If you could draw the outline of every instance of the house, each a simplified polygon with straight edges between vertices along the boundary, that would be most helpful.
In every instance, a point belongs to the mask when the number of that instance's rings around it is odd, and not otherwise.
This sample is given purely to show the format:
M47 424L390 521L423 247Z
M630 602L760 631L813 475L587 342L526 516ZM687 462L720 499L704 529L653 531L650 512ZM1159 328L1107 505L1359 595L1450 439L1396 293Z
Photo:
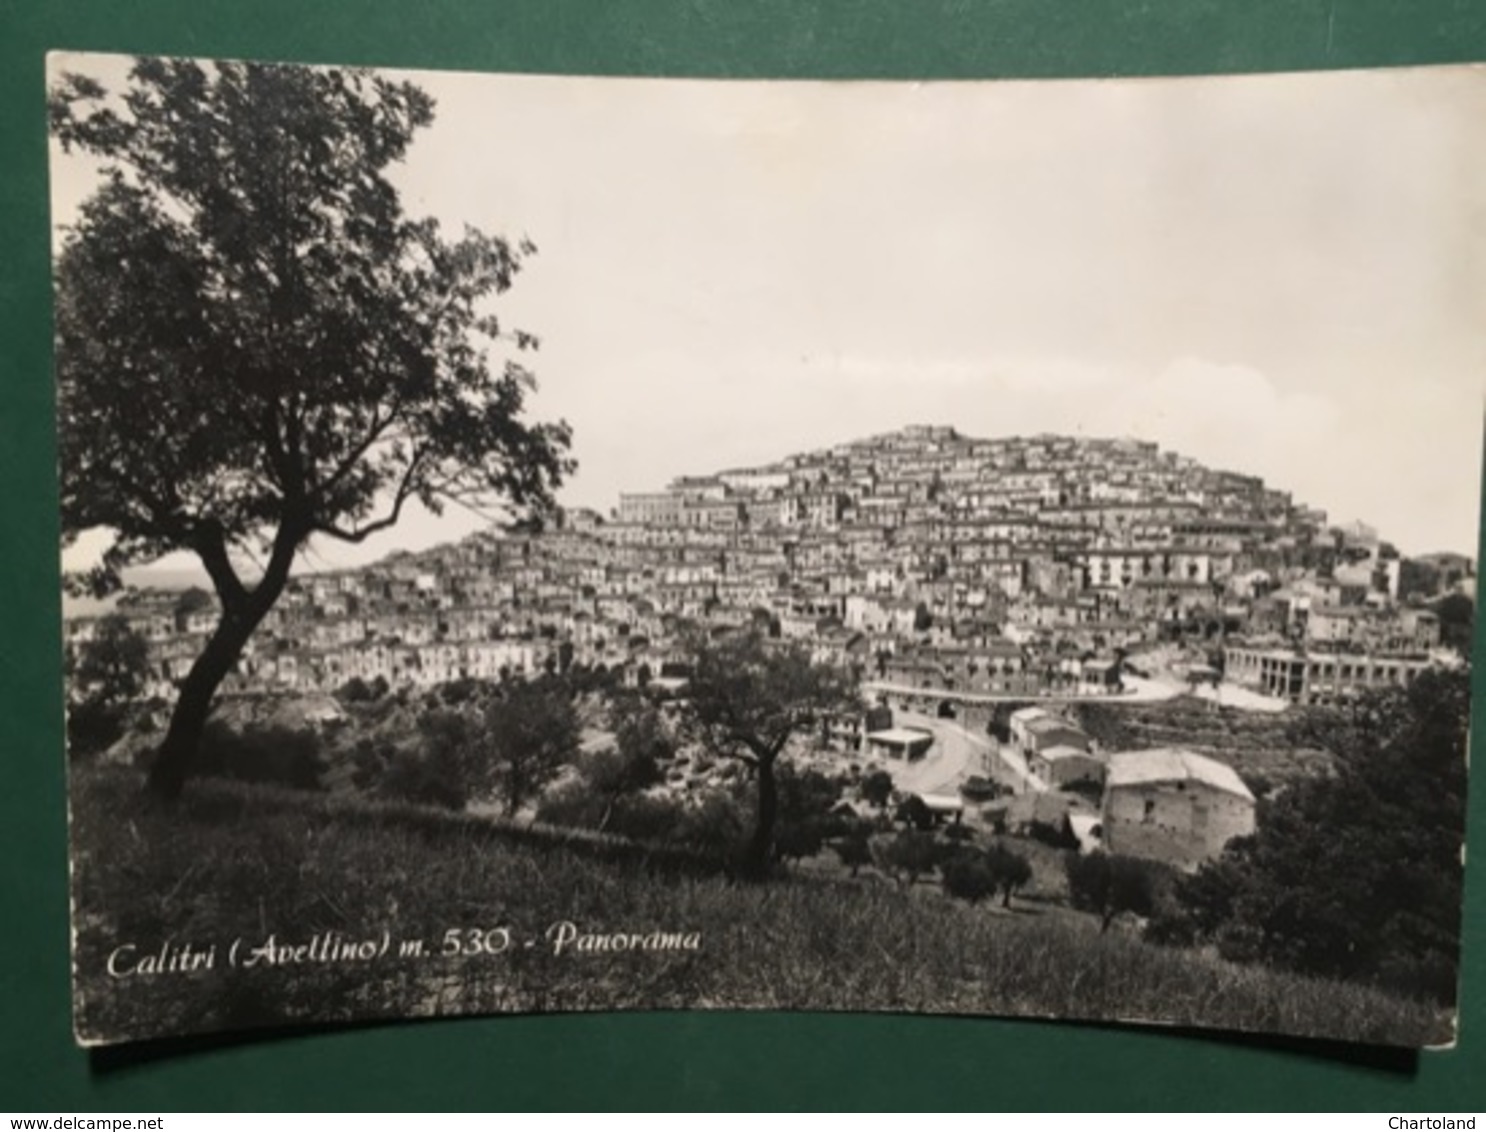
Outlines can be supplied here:
M1106 764L1100 756L1080 747L1064 745L1055 745L1035 752L1028 759L1028 767L1040 780L1051 788L1056 789L1083 782L1099 785L1104 782L1106 774Z
M933 744L932 732L916 728L896 727L885 730L870 732L866 735L866 743L869 751L907 762L913 761L923 756Z
M1255 798L1233 769L1220 761L1179 748L1159 748L1114 754L1109 759L1102 810L1102 840L1107 852L1156 860L1189 870L1220 854L1230 839L1251 834L1255 828Z
M1089 737L1077 726L1066 720L1054 715L1047 715L1028 721L1024 726L1024 738L1021 749L1029 755L1044 751L1054 747L1061 746L1087 751L1089 747Z
M1036 705L1016 710L1009 716L1008 729L1010 741L1020 749L1025 750L1028 744L1028 725L1037 720L1051 718L1051 713Z

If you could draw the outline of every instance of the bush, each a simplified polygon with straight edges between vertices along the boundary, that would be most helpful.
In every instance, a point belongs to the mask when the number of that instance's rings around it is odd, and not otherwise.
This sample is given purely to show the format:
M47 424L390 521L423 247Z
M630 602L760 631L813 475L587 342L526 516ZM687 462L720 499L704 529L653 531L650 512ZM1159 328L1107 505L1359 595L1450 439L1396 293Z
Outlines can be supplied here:
M940 869L943 885L948 894L975 903L995 894L998 888L998 880L985 853L967 850L955 854L942 862Z
M1053 848L1074 851L1079 848L1079 844L1065 821L1061 821L1056 824L1033 819L1029 824L1027 830L1028 836Z
M920 795L914 794L909 796L898 806L894 816L895 820L901 822L915 830L922 832L932 831L935 825L935 816Z
M373 792L382 798L422 805L429 805L456 811L463 809L468 799L461 776L452 770L448 761L426 750L398 748L380 774Z
M849 868L851 877L857 877L860 867L873 863L870 843L871 825L867 823L858 823L846 831L829 846L837 856L843 866Z
M68 707L66 723L68 752L71 758L83 758L102 752L119 740L124 734L124 708L95 696L91 696Z
M947 846L931 833L919 830L906 830L899 833L885 844L879 856L879 864L901 881L906 875L907 883L913 883L920 876L932 872L945 857Z
M879 808L885 807L890 799L894 788L892 776L885 770L876 770L865 776L860 784L860 792L863 800Z
M320 790L320 778L325 768L321 757L320 740L312 730L273 725L250 724L239 733L221 719L207 723L200 743L199 762L200 774L254 783L279 785L299 789Z

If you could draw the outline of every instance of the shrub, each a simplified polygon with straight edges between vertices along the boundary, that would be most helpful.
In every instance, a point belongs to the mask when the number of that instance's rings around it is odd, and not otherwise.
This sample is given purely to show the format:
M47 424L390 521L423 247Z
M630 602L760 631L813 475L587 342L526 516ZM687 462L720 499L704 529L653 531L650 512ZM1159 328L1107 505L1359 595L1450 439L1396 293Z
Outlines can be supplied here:
M998 879L985 852L966 850L955 854L941 863L940 868L943 885L946 892L955 897L976 903L985 898L994 895L998 888Z
M124 733L124 708L95 696L90 697L68 706L66 722L68 754L73 758L82 758L102 752L119 740Z
M1031 838L1057 849L1077 850L1079 845L1065 821L1061 821L1056 824L1039 820L1033 820L1028 824L1027 832Z
M872 863L871 847L869 842L871 827L864 823L852 828L831 843L831 849L837 856L843 866L849 868L851 877L856 877L861 867Z
M298 789L319 789L324 766L321 756L319 738L312 730L273 725L250 724L239 733L222 720L213 720L205 727L200 743L199 764L201 774L250 782L286 786Z
M860 787L861 797L870 804L880 808L885 807L890 799L894 788L892 776L885 770L876 770L865 776L862 780Z
M922 832L932 831L935 824L934 814L918 794L908 796L898 807L894 815L895 820L901 822L915 830Z
M904 830L888 841L879 854L878 863L887 871L902 881L905 875L908 883L913 883L919 876L931 873L945 856L946 846L931 833L920 830Z

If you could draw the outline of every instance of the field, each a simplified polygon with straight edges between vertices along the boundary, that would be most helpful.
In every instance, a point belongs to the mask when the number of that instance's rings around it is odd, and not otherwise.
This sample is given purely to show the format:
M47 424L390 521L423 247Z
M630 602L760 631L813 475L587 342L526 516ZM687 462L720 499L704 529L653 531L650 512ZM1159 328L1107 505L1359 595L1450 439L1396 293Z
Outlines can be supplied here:
M1202 954L1156 947L1123 930L1101 935L1093 918L1061 907L1050 878L1007 909L954 902L928 882L906 887L867 873L857 881L805 872L769 885L736 884L683 854L663 855L606 839L579 839L420 808L375 806L320 795L202 781L170 809L146 798L133 771L82 767L73 770L76 1029L89 1042L300 1022L467 1013L688 1008L927 1012L1149 1021L1415 1046L1451 1040L1451 1023L1434 1007L1353 986L1229 964ZM166 968L183 954L211 955L211 966L149 973L163 946ZM573 939L557 954L554 936L624 934L625 951ZM374 954L343 957L363 941ZM1039 860L1038 879L1056 872Z

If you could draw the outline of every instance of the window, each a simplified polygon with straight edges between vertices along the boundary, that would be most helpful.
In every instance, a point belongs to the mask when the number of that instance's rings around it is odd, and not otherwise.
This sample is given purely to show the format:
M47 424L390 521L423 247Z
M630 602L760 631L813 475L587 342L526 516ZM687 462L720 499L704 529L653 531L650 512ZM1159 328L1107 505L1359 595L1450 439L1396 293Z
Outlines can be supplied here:
M1153 823L1156 804L1154 799L1146 799L1144 803L1143 817L1142 819L1145 824Z

